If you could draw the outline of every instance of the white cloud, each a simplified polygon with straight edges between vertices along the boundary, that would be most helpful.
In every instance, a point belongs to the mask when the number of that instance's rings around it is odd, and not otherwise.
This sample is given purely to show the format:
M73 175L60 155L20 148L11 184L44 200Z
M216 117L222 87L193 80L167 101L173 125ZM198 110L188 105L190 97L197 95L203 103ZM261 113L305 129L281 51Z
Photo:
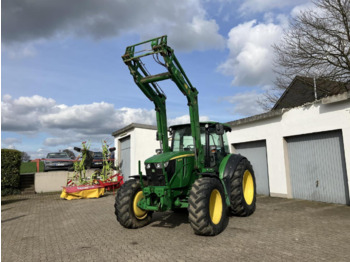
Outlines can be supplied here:
M264 111L259 105L258 101L259 99L263 99L263 94L261 94L255 91L249 91L251 92L239 93L233 96L230 96L222 98L225 101L227 101L233 105L233 109L229 111L233 114L237 114L242 117L246 117L263 113Z
M31 55L36 53L33 48L38 42L58 38L65 38L70 36L83 37L87 36L97 40L129 34L138 34L143 39L165 34L169 35L171 46L177 49L188 50L201 50L224 47L224 38L218 33L219 27L216 21L208 18L200 0L192 0L166 1L162 0L146 1L140 0L132 1L116 0L112 1L108 0L85 0L83 5L78 1L65 0L55 1L38 0L34 1L28 0L21 1L5 1L2 6L2 20L3 34L2 39L8 51L14 54L23 53L23 55ZM25 46L20 50L20 43ZM16 48L12 52L11 48Z
M258 13L268 12L275 9L281 9L287 7L294 6L298 4L304 4L306 0L282 0L284 1L278 0L244 0L242 4L240 5L239 10L243 15Z
M37 51L35 47L37 45L40 43L42 43L42 41L33 41L33 42L25 44L21 43L15 43L10 46L7 46L5 43L2 47L2 51L3 51L8 54L10 58L14 59L28 57L33 57L37 55Z
M70 106L64 105L57 105L55 100L36 95L31 97L22 97L15 99L8 95L4 95L1 106L2 114L2 130L26 134L30 131L31 135L44 132L51 135L43 141L43 145L47 147L56 147L62 145L67 146L79 144L83 141L90 140L95 143L99 143L103 140L110 140L112 132L132 123L139 123L152 125L156 125L156 115L154 110L138 108L129 108L125 107L116 109L113 104L103 102L97 103ZM173 119L169 119L169 124L189 123L189 115L185 115ZM209 117L203 116L199 119L206 122ZM15 140L8 139L4 142L15 142Z
M187 23L184 27L176 27L168 33L170 45L181 50L205 50L211 48L216 49L220 49L224 48L225 44L225 39L218 33L219 27L215 20L206 20L205 18L198 16L194 16L192 21Z
M45 158L49 152L52 152L49 150L44 148L40 148L35 151L28 151L25 153L29 154L32 160L37 159Z
M69 141L73 141L78 138L79 139L85 136L110 136L113 131L133 122L137 122L147 124L151 124L155 123L155 114L154 110L126 108L115 109L113 104L103 102L84 105L75 105L71 106L63 105L57 105L55 100L36 95L31 97L22 97L15 99L8 95L4 95L1 106L2 130L22 133L35 132L46 132L56 134L59 138L63 137L62 142ZM48 145L59 144L58 140L52 140L48 139L45 143Z
M291 12L291 16L293 17L297 17L300 13L308 10L311 9L314 11L318 12L321 10L317 10L317 9L313 3L311 2L308 2L304 3L300 5L294 7Z
M22 143L22 140L18 138L14 138L8 137L9 138L5 138L1 140L2 144L8 145L13 144L18 144Z
M168 122L168 126L176 125L181 124L185 124L190 123L190 116L188 115L182 115L184 116L180 116L173 119L169 119ZM209 121L209 117L205 116L200 116L200 121L202 122Z
M267 24L259 23L255 20L253 20L239 25L231 29L229 33L228 46L230 53L228 59L218 67L219 71L227 75L232 75L234 78L231 85L238 86L259 86L271 84L274 78L274 74L272 68L273 57L272 44L277 43L281 37L283 31L281 25L270 23Z
M22 142L22 140L18 138L15 138L9 137L7 138L2 138L1 141L1 147L4 148L12 149L16 149L16 144L21 144Z

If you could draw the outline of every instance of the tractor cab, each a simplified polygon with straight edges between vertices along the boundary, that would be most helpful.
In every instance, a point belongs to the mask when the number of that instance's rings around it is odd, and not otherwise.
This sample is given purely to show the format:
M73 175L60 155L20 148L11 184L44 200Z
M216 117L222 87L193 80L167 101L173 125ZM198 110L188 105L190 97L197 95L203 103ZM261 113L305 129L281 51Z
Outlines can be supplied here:
M200 137L202 148L204 152L205 159L204 168L213 168L217 169L222 160L226 155L230 153L229 148L226 132L230 132L231 128L227 125L222 124L215 122L201 122L200 125ZM187 151L191 151L195 153L196 150L195 145L195 140L192 136L190 124L184 124L180 125L171 126L169 129L171 136L171 150L174 152Z

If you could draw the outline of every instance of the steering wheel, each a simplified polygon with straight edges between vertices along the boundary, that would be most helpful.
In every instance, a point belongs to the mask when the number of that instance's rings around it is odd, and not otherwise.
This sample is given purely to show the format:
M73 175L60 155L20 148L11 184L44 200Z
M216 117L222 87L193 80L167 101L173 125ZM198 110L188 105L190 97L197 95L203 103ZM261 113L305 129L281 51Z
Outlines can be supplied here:
M188 145L183 149L186 151L192 151L190 150L194 149L194 145Z

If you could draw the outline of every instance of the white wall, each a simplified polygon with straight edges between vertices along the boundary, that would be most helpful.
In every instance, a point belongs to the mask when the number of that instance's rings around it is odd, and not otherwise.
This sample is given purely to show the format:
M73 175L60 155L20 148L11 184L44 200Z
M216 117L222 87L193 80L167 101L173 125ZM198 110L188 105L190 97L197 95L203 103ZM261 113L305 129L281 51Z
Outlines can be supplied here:
M156 154L155 150L160 148L160 142L156 140L156 134L157 130L145 129L139 128L135 128L135 133L133 147L132 149L134 153L132 153L131 159L132 163L131 170L131 174L137 175L138 173L138 162L140 159L141 163L141 169L143 174L145 175L145 172L144 161L148 158Z
M232 132L228 134L228 139L230 144L238 143L261 140L266 140L269 178L270 190L271 196L278 196L291 197L291 189L288 175L287 150L284 137L341 129L343 136L346 166L348 174L350 169L350 100L328 104L324 104L318 103L292 109L272 118L248 123L232 127ZM350 180L348 175L349 189L350 187ZM234 147L230 149L234 151Z
M154 155L156 149L160 148L159 141L156 140L156 134L157 130L141 128L134 128L127 132L123 133L123 135L115 137L115 148L116 146L115 160L117 165L119 162L119 140L124 138L130 135L130 175L138 175L138 161L141 160L141 169L144 175L145 174L144 161L148 158Z
M71 178L73 176L73 172L63 171L50 171L48 172L39 172L35 173L34 185L36 194L37 193L41 193L52 192L62 191L62 187L67 185L67 178L69 173ZM90 170L86 170L86 176L89 177L96 171L93 169L88 169Z
M53 171L49 172L45 172L35 173L35 178L34 185L36 194L37 193L41 193L52 192L61 191L63 186L66 186L67 182L67 176L68 172L66 171Z

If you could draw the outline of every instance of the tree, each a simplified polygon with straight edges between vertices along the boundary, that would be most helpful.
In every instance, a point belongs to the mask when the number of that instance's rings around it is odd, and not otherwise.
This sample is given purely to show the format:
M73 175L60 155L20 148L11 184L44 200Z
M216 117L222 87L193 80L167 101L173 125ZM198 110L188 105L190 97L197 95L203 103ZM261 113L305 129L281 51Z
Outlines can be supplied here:
M76 158L74 152L68 149L64 149L66 150L63 150L63 152L67 153L70 158L74 158L75 159Z
M298 75L309 77L315 77L321 79L335 81L346 82L350 81L350 0L320 0L314 2L316 8L300 12L299 15L292 19L289 30L283 36L280 43L274 45L273 48L276 55L275 66L275 71L277 75L274 89L266 94L265 105L273 103L277 101L281 94L295 76Z
M20 152L22 153L21 160L22 158L22 162L27 162L31 160L31 158L29 154L25 152Z

